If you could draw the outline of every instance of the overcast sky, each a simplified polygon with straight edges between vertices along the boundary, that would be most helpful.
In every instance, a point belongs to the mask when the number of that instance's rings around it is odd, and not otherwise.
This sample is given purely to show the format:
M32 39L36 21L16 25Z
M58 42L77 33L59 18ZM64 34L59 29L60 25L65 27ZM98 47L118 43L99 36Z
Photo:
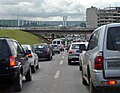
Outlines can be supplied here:
M35 20L44 21L62 21L63 17L62 19L63 16L67 16L67 20L74 21L85 21L86 19L86 8L90 8L92 6L103 9L103 8L111 6L120 7L120 0L0 0L0 18L17 18L19 14L19 18L31 19Z

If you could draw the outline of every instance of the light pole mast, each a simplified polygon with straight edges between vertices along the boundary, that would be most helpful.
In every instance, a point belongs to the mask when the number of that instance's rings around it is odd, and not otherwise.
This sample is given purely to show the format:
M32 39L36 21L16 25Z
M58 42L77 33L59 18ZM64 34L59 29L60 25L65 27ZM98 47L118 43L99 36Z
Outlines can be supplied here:
M20 26L19 15L19 6L18 9L17 20L18 28Z

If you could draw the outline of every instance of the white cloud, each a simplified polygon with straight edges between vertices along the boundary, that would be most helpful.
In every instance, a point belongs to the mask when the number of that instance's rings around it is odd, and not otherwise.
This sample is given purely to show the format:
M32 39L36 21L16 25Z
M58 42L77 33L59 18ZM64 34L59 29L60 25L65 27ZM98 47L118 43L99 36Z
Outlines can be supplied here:
M6 18L12 17L13 19L13 17L17 18L19 11L20 18L28 18L40 20L62 20L63 15L68 17L68 20L76 20L80 21L87 20L85 19L86 15L86 8L88 8L92 6L99 7L97 8L102 8L112 6L120 6L120 4L119 0L111 0L107 1L103 0L0 0L0 17L8 17Z

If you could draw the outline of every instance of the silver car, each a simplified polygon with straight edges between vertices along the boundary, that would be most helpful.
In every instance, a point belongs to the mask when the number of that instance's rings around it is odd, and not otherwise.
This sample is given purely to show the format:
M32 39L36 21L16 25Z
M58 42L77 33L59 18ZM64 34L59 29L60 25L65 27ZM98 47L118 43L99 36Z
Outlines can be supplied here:
M107 89L111 90L111 89L115 88L119 88L120 86L120 23L114 23L112 24L104 25L94 30L94 31L91 35L87 49L82 56L81 63L82 61L82 83L85 85L89 85L89 92L92 93L97 93L101 90L105 91Z
M57 53L55 52L60 53L60 51L61 51L59 46L56 44L51 44L50 46L52 47L54 52Z
M29 57L28 61L31 63L31 69L33 73L35 73L37 68L38 70L39 68L39 66L38 57L36 53L33 52L35 51L33 51L31 46L29 45L22 45L22 46L26 52L26 50L29 50L31 51L31 54L28 55Z

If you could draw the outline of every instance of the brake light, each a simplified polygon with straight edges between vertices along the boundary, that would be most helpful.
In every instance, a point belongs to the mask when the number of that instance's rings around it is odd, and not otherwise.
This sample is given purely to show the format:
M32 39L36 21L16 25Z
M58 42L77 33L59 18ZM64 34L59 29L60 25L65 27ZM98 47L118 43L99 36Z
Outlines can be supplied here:
M94 69L98 70L102 70L103 68L103 52L101 50L97 55L95 59Z
M32 54L28 54L28 57L32 57Z
M72 54L72 50L69 50L69 54Z
M113 85L117 84L117 81L113 80L112 80L105 82L109 85Z
M10 66L12 67L16 65L16 58L14 56L10 56Z

